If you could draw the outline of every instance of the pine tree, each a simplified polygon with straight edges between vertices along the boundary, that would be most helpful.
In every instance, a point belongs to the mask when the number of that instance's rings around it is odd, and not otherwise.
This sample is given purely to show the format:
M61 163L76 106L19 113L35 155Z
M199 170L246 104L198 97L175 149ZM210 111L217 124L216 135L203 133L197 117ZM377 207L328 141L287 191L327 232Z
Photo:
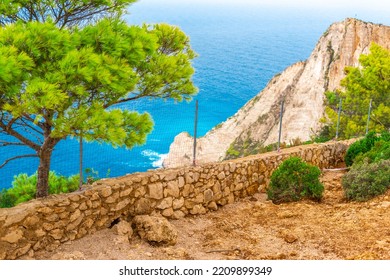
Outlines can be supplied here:
M8 135L6 140L0 140L0 146L19 145L29 146L33 152L27 155L19 155L6 160L2 166L15 159L26 157L39 157L37 197L45 197L48 193L48 181L52 151L59 142L70 136L78 137L82 136L84 140L110 143L116 147L130 148L144 143L153 126L151 115L121 109L115 105L144 97L181 100L189 100L197 90L191 79L194 72L191 62L195 55L190 46L188 37L178 28L164 24L137 26L131 26L116 17L112 18L104 18L88 23L84 21L78 27L73 20L70 27L53 16L59 11L52 11L52 15L36 19L9 23L0 28L0 133ZM1 19L9 21L24 14L21 10L4 14L4 7L18 6L16 1L2 1L0 7ZM72 5L76 3L86 3L86 1L19 1L33 5L40 3L60 3ZM100 2L108 5L115 1L92 1L88 3ZM127 3L135 1L116 1L116 3ZM14 141L9 141L9 136L13 137ZM97 16L91 12L91 17Z
M357 67L349 67L345 68L346 76L341 82L341 86L345 89L341 91L327 93L328 101L328 105L326 109L327 116L331 121L331 131L335 131L337 120L337 108L340 98L342 98L342 112L340 122L340 135L345 138L355 137L364 134L366 130L370 101L372 101L372 110L370 116L369 130L379 132L390 129L390 51L374 43L373 43L370 49L370 53L366 55L361 55L359 61L361 66Z
M130 5L138 0L92 0L88 1L82 0L34 0L2 0L0 3L0 26L18 21L26 23L31 21L44 22L52 20L59 28L79 26L83 26L97 20L105 17L108 18L116 18L126 13L126 9Z

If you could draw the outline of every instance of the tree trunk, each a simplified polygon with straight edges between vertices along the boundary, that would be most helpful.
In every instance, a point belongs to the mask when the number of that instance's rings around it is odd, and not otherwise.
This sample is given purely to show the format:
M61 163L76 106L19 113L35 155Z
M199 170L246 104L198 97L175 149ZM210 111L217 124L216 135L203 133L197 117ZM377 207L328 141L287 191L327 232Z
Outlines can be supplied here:
M44 150L43 146L39 154L40 162L38 169L37 187L36 198L40 198L48 196L49 186L49 178L50 166L51 162L52 148L45 148Z

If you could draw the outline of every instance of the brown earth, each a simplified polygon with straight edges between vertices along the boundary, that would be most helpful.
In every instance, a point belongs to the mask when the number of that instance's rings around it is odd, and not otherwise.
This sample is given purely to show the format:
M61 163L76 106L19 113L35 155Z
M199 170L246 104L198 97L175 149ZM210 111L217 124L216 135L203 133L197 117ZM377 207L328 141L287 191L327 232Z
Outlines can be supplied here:
M189 259L200 260L253 259L302 259L306 260L337 259L390 259L390 192L367 202L359 203L345 201L340 182L343 172L328 171L321 177L326 189L322 203L307 201L276 205L266 199L266 194L259 194L224 207L215 212L200 216L190 217L170 222L178 229L178 240L176 246L164 247L152 246L138 237L135 232L129 243L128 237L115 235L113 229L106 229L89 236L62 245L53 252L42 251L35 254L34 259L83 259L126 260Z

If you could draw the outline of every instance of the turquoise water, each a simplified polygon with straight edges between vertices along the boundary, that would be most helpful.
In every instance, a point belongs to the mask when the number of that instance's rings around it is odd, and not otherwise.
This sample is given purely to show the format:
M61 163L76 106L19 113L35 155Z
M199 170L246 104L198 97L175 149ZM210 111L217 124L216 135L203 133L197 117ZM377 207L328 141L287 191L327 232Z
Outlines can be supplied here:
M199 5L179 4L151 4L147 1L140 1L129 9L131 14L125 19L132 24L164 22L179 26L190 36L192 47L200 55L194 62L196 73L193 80L199 89L199 94L195 97L199 102L199 134L203 135L209 130L232 115L250 99L263 89L272 77L297 61L304 60L309 56L317 41L332 22L340 21L347 17L355 17L357 13L359 18L378 23L390 24L386 16L389 11L375 12L347 10L338 12L321 9L315 10L272 8L259 5L239 6L203 4ZM109 146L90 143L85 145L84 158L84 166L98 171L100 176L118 176L159 167L163 156L168 152L170 144L178 133L186 131L193 135L194 102L182 103L165 102L160 100L140 100L123 106L133 110L150 112L155 122L155 127L146 144L131 150L121 149L114 149ZM61 174L68 175L76 174L79 170L78 161L78 143L74 138L60 143L54 151L51 168ZM35 159L14 161L0 170L1 188L10 187L13 176L22 172L32 174L37 168L39 162ZM21 154L24 150L2 147L0 151L0 163L9 157Z

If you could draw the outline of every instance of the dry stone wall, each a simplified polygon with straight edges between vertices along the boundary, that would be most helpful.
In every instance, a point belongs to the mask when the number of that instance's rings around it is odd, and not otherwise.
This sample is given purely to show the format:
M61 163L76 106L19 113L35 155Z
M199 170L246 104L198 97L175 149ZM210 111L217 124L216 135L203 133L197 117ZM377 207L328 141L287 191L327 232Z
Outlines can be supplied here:
M0 209L0 259L15 259L26 254L33 256L36 250L53 250L62 243L83 237L100 229L107 228L120 218L130 219L135 216L142 215L160 214L168 219L179 219L189 215L198 215L217 210L221 206L232 203L240 198L253 195L254 193L264 191L268 184L270 176L275 169L286 159L292 156L298 156L309 162L321 168L327 168L338 165L343 159L350 142L333 142L322 144L316 144L286 149L279 153L275 152L253 156L246 158L199 166L176 169L159 170L133 174L122 177L110 179L103 179L80 191L69 194L56 195L24 203L10 209Z

